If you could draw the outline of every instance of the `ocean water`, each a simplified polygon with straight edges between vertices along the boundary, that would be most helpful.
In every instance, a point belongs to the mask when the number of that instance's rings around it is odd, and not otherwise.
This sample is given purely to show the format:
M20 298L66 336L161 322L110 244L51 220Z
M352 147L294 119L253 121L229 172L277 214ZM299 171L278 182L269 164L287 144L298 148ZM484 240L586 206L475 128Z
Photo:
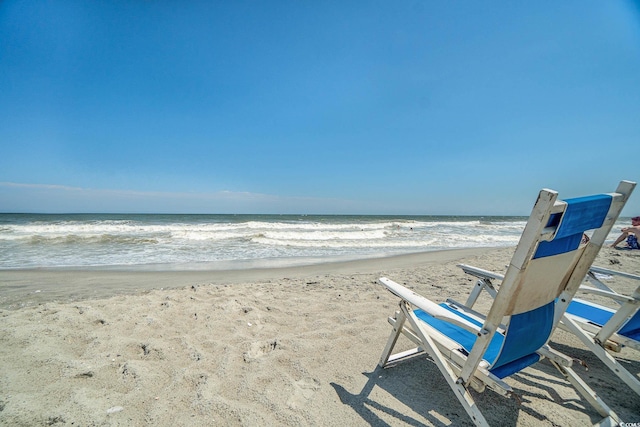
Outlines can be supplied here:
M123 215L101 214L46 215L26 214L0 214L0 269L55 267L105 268L214 269L280 266L288 266L334 260L349 260L454 248L514 246L517 242L526 222L526 217L420 216L258 215ZM610 237L614 239L619 229L629 222L621 220Z

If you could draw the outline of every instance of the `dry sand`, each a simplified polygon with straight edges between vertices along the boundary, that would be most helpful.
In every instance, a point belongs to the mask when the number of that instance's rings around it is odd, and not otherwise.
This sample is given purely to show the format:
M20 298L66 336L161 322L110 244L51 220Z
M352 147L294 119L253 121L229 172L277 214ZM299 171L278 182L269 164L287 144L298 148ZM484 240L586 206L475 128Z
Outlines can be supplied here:
M375 367L391 328L385 319L395 311L398 301L375 282L383 274L438 302L448 297L464 301L474 281L455 266L459 261L502 273L513 249L476 249L430 253L373 260L271 270L165 272L32 270L0 271L0 426L186 426L247 425L378 426L393 425L463 426L472 424L431 361L425 357L384 371ZM492 391L474 395L492 426L575 426L593 424L599 416L545 360L508 379L520 399L504 399ZM577 365L577 371L626 422L640 422L640 399L578 341L560 330L552 337L551 346L587 363L589 370ZM640 275L640 251L621 251L604 248L596 264ZM640 373L640 355L626 348L618 356L633 374ZM630 292L634 284L620 280L609 283L618 291Z

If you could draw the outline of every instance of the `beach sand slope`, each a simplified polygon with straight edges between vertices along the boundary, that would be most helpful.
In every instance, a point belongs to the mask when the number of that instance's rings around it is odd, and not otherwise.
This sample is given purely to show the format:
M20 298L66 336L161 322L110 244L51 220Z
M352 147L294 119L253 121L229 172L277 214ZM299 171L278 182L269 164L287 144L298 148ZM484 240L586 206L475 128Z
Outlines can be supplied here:
M261 280L241 270L226 276L210 271L211 281L203 273L181 288L149 290L103 298L45 301L19 309L0 309L0 426L188 426L239 425L341 426L392 425L463 426L472 424L433 363L424 357L384 371L376 367L390 330L387 318L397 307L397 299L375 282L383 274L440 303L448 296L464 302L474 282L454 265L463 262L503 273L513 249L470 250L450 251L376 260L271 271ZM562 426L591 425L599 416L547 362L542 362L507 380L521 400L503 398L490 391L473 395L492 426ZM626 422L640 422L640 399L603 366L577 339L559 330L550 342L553 347L587 363L589 370L577 365L576 370ZM640 253L604 248L596 264L640 275ZM624 348L619 356L624 366L637 375L640 371L640 354ZM92 272L64 272L78 287L85 281L97 286ZM610 282L620 292L630 292L634 285L624 281ZM480 308L489 307L489 299L482 297Z

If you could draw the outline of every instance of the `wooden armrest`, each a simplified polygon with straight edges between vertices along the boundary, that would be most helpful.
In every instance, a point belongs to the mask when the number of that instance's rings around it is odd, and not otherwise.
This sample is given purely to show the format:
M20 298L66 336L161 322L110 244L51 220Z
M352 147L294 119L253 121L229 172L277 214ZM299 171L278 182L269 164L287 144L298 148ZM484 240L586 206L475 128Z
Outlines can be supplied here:
M582 285L579 287L579 291L582 292L594 295L603 296L622 303L631 302L635 301L635 298L620 294L612 291L608 291L597 288L590 287Z
M589 269L593 272L602 274L615 275L632 279L636 280L640 280L640 276L627 273L609 269L604 268L595 266L593 266Z
M502 281L504 279L504 275L486 270L464 264L458 264L457 266L461 268L465 273L482 279L493 279Z
M464 329L472 333L476 334L480 332L481 328L465 319L458 316L428 299L393 281L384 277L379 279L379 283L386 287L389 291L403 300L424 311L435 318L451 323Z

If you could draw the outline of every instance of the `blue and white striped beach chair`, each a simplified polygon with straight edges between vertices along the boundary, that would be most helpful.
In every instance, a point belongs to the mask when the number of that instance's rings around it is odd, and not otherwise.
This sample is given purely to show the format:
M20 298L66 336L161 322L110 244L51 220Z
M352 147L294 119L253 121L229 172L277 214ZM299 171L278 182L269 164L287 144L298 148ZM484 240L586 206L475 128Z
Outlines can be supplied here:
M546 189L541 191L491 307L486 316L452 300L439 305L386 278L379 281L390 291L401 299L400 308L389 321L394 328L381 357L380 366L388 367L402 360L426 353L432 358L463 407L477 426L488 425L469 391L470 387L481 393L487 387L505 396L511 396L513 389L503 380L547 356L558 369L594 407L603 418L601 425L618 425L618 417L579 377L571 368L572 359L549 348L546 343L559 320L554 318L566 305L581 283L636 183L622 181L614 193L558 201L556 192ZM412 341L419 347L397 354L391 354L401 333ZM584 232L594 230L590 240L583 239Z
M603 283L597 276L620 276L640 282L640 276L595 266L592 266L578 292L604 297L620 305L614 308L577 298L572 298L565 312L557 314L561 317L560 328L576 335L606 366L635 392L640 395L640 380L621 365L609 351L618 353L625 347L640 351L640 284L631 296L620 294ZM497 293L496 285L493 281L503 281L504 275L461 264L460 266L466 273L479 278L464 306L470 307L474 306L481 291L486 290L493 298ZM589 283L597 287L588 286L583 283ZM562 305L559 310L565 310Z
M640 282L640 276L598 267L592 267L586 280L597 287L580 286L580 292L608 298L619 305L616 309L576 298L572 300L562 318L560 327L576 335L605 365L640 396L640 380L623 367L607 350L619 353L624 346L640 352L640 283L631 296L619 294L607 286L599 279L597 275L620 276Z

